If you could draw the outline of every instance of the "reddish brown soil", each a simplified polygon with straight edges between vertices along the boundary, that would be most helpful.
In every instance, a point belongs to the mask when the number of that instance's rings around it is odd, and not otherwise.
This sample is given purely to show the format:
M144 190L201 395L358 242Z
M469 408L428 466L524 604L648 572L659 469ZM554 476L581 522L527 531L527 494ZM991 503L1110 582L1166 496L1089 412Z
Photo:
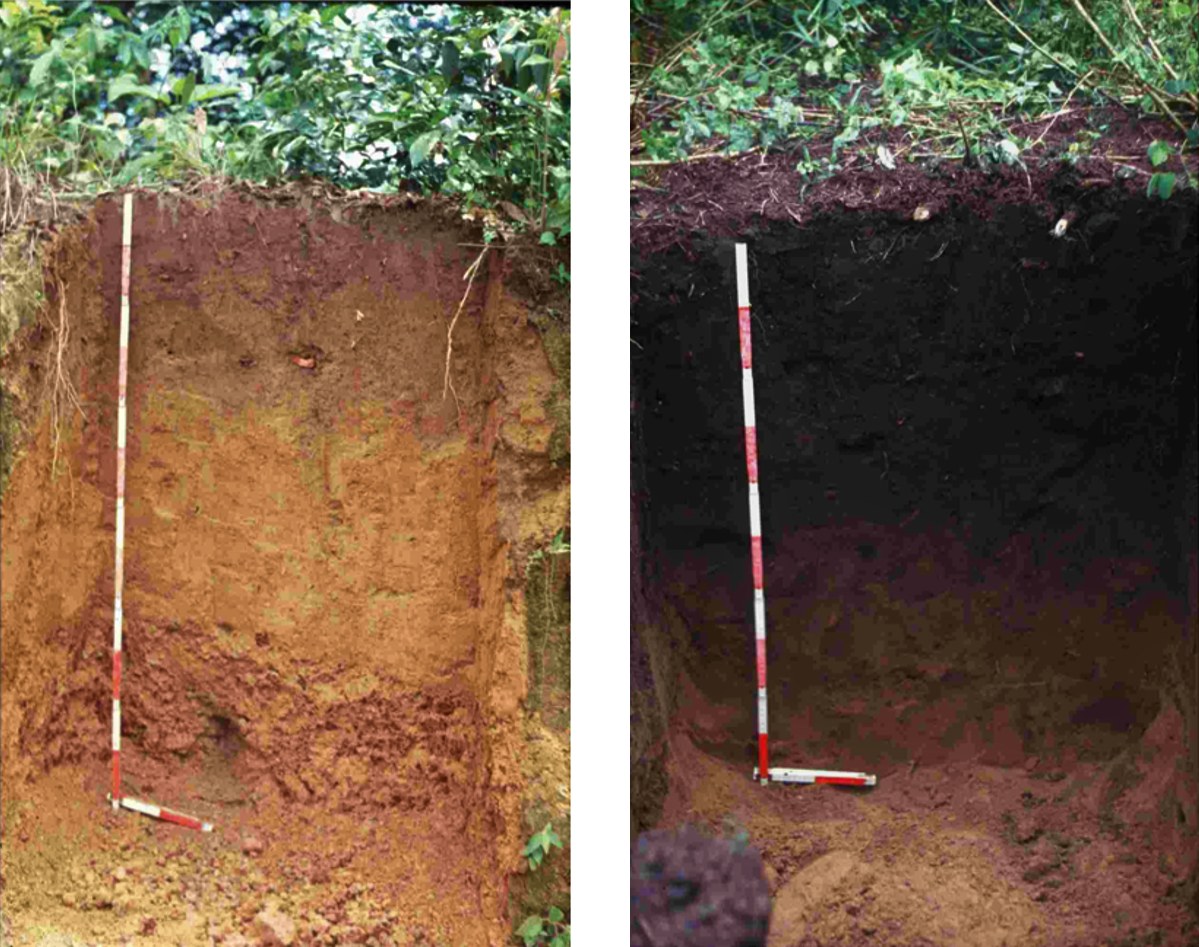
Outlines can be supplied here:
M849 526L794 535L777 545L765 580L768 608L771 765L860 771L878 775L875 789L758 784L751 777L756 758L751 635L746 619L748 551L721 546L694 549L662 569L663 620L679 664L677 709L664 750L670 789L654 828L695 824L723 834L745 831L762 851L774 894L771 945L1184 945L1196 943L1199 931L1184 899L1185 875L1194 853L1195 802L1186 779L1183 718L1167 693L1137 683L1157 679L1176 623L1165 595L1141 593L1129 609L1116 605L1123 591L1140 587L1146 566L1133 560L1098 562L1073 595L1045 582L1062 563L1054 557L1037 565L1018 542L1007 552L1005 573L972 585L959 582L965 549L951 540L896 530Z
M520 869L526 810L541 805L522 774L527 663L522 601L524 564L569 518L569 475L549 457L555 422L545 407L555 380L532 317L543 306L502 253L489 253L456 322L447 392L447 332L467 288L463 276L479 252L477 231L428 204L327 205L294 191L271 201L229 192L187 201L138 195L133 226L125 563L122 769L125 794L210 820L217 830L201 834L109 807L117 365L120 310L121 203L101 201L91 221L62 231L51 256L49 317L10 354L5 374L20 393L31 440L3 499L3 892L5 917L20 944L54 931L90 943L238 943L267 936L255 916L272 905L295 924L300 943L495 944L508 941L509 876ZM66 408L56 437L47 398L57 379L42 356L57 349L60 318L71 325L62 373L78 390L82 412ZM552 787L568 784L568 755L556 753ZM569 750L569 730L548 737Z

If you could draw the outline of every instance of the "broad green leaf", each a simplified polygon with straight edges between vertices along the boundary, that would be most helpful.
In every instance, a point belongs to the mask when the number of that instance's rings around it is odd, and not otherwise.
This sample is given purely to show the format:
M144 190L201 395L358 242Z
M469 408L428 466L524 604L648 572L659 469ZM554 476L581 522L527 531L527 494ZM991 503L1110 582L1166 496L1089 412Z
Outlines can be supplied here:
M158 95L153 88L140 84L135 76L127 74L115 78L109 85L108 96L110 103L126 95L133 95L148 98L158 99Z
M550 922L557 923L563 921L564 915L562 911L556 907L552 906L549 910L548 915Z
M410 148L410 160L413 168L419 167L424 161L432 147L440 140L440 131L434 130L425 133L418 137Z
M240 87L231 85L218 85L214 86L199 86L200 91L196 92L193 97L196 102L203 102L215 98L231 96L240 94Z
M54 60L58 55L56 48L52 48L37 58L30 72L30 84L35 87L42 85L47 79L48 72Z
M176 79L172 86L172 93L177 97L181 99L181 104L186 106L195 87L195 74L191 73L189 76Z

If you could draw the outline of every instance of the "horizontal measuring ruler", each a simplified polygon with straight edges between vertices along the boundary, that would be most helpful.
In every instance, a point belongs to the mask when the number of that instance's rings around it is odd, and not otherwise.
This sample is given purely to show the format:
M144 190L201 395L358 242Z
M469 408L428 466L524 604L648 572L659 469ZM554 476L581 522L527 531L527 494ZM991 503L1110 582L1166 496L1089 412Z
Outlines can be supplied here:
M862 786L873 786L877 784L877 776L861 773L795 768L770 767L767 771L770 782L785 782L809 784L824 784ZM759 780L759 768L754 766L754 779Z
M199 831L208 832L213 832L213 825L183 814L178 813L171 810L128 797L122 797L119 801L120 806L159 819ZM107 795L109 802L113 799L111 792Z

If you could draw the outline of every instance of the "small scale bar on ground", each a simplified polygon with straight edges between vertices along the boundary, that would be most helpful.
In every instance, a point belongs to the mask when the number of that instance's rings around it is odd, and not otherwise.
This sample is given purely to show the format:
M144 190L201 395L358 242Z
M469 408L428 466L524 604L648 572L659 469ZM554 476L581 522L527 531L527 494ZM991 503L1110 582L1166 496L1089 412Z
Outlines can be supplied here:
M213 832L213 825L185 815L128 797L122 797L119 801L120 805L143 814L199 831ZM110 792L108 798L111 802L113 798Z
M771 782L791 782L811 784L824 784L866 786L873 786L877 784L877 776L861 773L807 769L770 767L767 771ZM754 767L754 779L759 780L759 768Z

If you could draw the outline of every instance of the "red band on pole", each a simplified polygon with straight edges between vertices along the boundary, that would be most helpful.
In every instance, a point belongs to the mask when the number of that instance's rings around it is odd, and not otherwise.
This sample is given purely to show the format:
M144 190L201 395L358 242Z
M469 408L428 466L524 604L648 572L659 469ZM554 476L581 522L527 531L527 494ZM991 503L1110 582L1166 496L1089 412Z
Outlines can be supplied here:
M756 427L749 427L748 425L745 429L745 435L747 459L747 466L749 483L758 483L758 466L756 442Z

